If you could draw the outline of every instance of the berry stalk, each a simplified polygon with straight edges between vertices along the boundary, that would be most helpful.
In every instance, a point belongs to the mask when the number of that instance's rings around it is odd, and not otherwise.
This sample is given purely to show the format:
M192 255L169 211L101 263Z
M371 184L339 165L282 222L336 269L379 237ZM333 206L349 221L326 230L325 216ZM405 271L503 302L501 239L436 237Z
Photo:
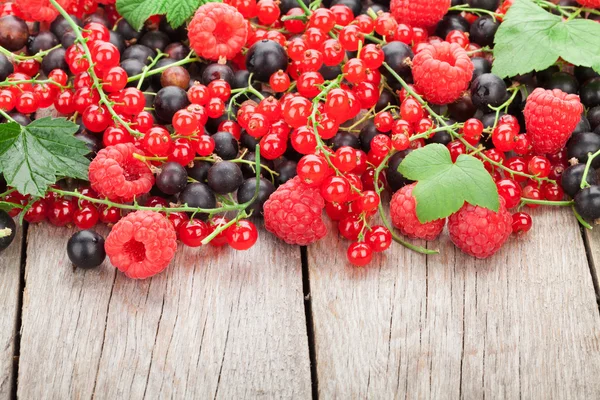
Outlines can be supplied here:
M18 54L13 53L4 48L0 45L0 53L4 54L10 59L12 59L16 61L35 60L38 62L41 62L44 56L45 56L54 50L63 47L59 44L47 50L40 51L32 56L26 56Z
M127 82L132 82L138 80L143 79L147 77L161 73L167 69L171 67L180 66L195 62L199 62L203 60L193 55L195 53L190 52L186 57L180 60L162 67L151 70L149 70L145 73L143 72L139 74L128 77Z

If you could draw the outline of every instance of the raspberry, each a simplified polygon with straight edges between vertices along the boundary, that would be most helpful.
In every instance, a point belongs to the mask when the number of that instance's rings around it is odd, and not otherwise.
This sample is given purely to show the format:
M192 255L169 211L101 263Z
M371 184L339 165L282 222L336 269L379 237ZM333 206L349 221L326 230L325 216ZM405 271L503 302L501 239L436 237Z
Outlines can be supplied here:
M306 245L313 243L326 235L327 229L322 219L322 210L325 204L318 188L312 188L302 183L299 177L294 177L276 190L264 204L264 219L266 229L289 244Z
M600 8L600 0L576 0L577 2L578 3L583 6L589 8Z
M188 26L188 35L192 49L200 56L212 60L218 60L221 56L231 60L242 48L246 41L248 33L248 29L247 24L242 14L233 7L229 5L220 3L209 3L201 6L196 12L192 20Z
M52 22L59 14L57 10L52 6L48 0L16 0L15 2L17 6L23 13L25 19L32 21L40 21ZM56 0L65 10L69 7L72 1L73 0Z
M439 22L447 12L451 4L451 0L391 0L390 9L392 14L399 23L404 23L414 27L418 27L427 28L432 26Z
M468 87L472 77L474 66L466 52L461 46L455 43L441 42L428 45L418 52L414 58L412 70L415 84L422 93L427 101L436 104L448 104L457 100L460 96Z
M524 114L527 131L532 141L534 152L539 154L548 153L556 153L564 146L580 120L583 107L578 96L573 94L568 94L558 89L548 90L537 88L528 96L523 114Z
M99 151L97 155L90 164L89 169L89 180L93 189L100 195L108 198L112 200L131 201L135 197L150 191L154 183L154 177L148 166L143 162L133 157L133 154L140 151L131 143L124 143L106 147L106 148Z
M105 242L105 250L112 264L130 278L137 279L143 279L154 275L164 270L174 257L177 248L176 233L174 227L166 217L159 213L152 211L136 211L121 219L112 229Z
M512 215L506 210L504 199L500 197L500 204L498 212L494 212L488 209L466 203L459 211L449 217L448 222L448 228L450 237L453 243L464 252L478 258L486 258L497 252L510 235L512 231Z
M393 194L390 204L390 211L393 225L399 229L402 234L411 238L416 239L434 240L442 231L446 222L445 218L432 221L423 224L418 219L416 213L416 199L411 193L417 183L413 183L402 188Z

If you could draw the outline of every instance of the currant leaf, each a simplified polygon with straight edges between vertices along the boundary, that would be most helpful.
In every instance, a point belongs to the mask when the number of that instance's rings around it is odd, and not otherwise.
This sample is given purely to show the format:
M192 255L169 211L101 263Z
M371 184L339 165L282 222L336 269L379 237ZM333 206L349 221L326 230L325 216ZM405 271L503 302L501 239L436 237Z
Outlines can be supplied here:
M167 10L166 12L167 20L172 27L176 28L180 26L185 23L185 21L189 19L200 6L202 1L198 0L172 0L167 3Z
M55 118L46 117L34 121L26 126L21 126L14 122L0 124L0 170L3 174L8 186L16 188L21 194L43 197L48 186L55 183L59 177L67 177L81 179L87 179L87 173L89 161L85 156L89 151L85 144L72 135L79 129L77 125L63 118Z
M167 0L117 0L116 5L117 10L127 21L134 29L139 31L144 25L145 22L150 16L158 14L165 14L167 10ZM175 2L180 0L170 0Z
M460 209L465 202L487 208L493 211L497 211L499 206L499 199L496 185L490 175L485 169L482 162L473 156L463 154L453 163L448 149L443 144L431 144L414 151L407 155L397 170L408 179L418 181L412 192L416 200L416 211L419 221L423 223L438 219L447 217Z

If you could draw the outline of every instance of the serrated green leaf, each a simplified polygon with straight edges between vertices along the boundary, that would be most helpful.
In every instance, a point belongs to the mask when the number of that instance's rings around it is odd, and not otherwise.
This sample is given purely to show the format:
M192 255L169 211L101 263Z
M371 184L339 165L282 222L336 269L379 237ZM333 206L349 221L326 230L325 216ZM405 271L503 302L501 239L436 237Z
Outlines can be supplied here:
M534 70L539 71L547 68L556 62L559 57L576 65L592 67L600 65L600 24L591 20L580 19L564 20L559 16L550 13L529 0L516 0L507 13L495 36L494 59L492 72L501 77L507 77L527 73Z
M418 219L423 223L446 217L459 210L465 202L487 208L493 211L497 211L499 206L499 199L496 185L480 160L472 156L463 154L453 164L448 149L440 144L430 144L407 155L398 168L399 172L407 178L418 182L412 193L416 200L416 211Z
M200 0L172 0L167 3L167 20L172 27L176 28L182 25L187 19L191 17L194 13L201 5Z
M3 174L8 185L15 188L22 194L30 194L36 196L43 196L48 186L56 182L58 177L68 177L82 179L87 179L87 173L89 162L85 156L89 151L85 144L72 135L79 129L77 125L63 118L54 119L47 117L32 122L27 126L20 126L13 122L0 125L0 170Z
M167 0L117 0L116 5L117 10L127 21L134 29L139 31L143 26L145 22L150 16L158 14L165 14L167 11ZM169 0L172 1L181 1L179 0Z

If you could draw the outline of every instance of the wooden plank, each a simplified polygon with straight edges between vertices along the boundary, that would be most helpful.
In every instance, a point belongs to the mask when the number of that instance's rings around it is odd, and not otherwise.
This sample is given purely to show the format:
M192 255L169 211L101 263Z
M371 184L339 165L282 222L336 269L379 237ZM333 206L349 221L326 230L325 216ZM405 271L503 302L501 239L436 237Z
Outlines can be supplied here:
M19 291L21 266L22 232L22 227L17 225L17 231L13 243L6 249L0 253L0 400L11 399L11 394L13 382L13 374L15 343L18 328L17 321L20 289Z
M31 299L28 309L24 310L24 338L31 347L25 355L22 351L21 363L31 365L19 370L19 395L23 398L55 397L100 398L248 398L263 397L286 398L309 398L311 389L309 357L304 311L300 255L299 249L276 241L261 228L259 241L251 251L243 252L209 247L200 249L180 248L172 265L166 272L146 281L129 280L108 266L96 274L94 302L86 302L85 293L75 284L82 279L79 272L74 273L63 262L64 245L67 235L62 232L54 243L44 246L58 249L51 258L36 258L35 265L28 265L27 291ZM96 306L100 312L92 318L98 325L94 330L75 325L76 316L93 314ZM64 337L68 326L74 326L71 343L58 347L49 338ZM48 269L65 271L63 276L51 284ZM44 301L53 304L52 294L66 300L57 302L66 308L44 306ZM37 243L48 236L48 228L36 228ZM33 297L41 311L32 310ZM53 318L42 318L51 313Z
M386 254L374 259L372 266L362 270L353 268L344 260L347 243L334 235L309 248L309 265L319 393L324 398L521 398L600 398L600 382L596 379L600 371L600 319L583 244L576 222L568 210L546 209L534 211L534 228L526 237L514 238L495 256L487 260L476 260L455 249L446 234L428 246L440 249L441 255L424 257L396 245Z
M597 300L600 307L600 289L599 285L600 271L600 225L593 225L593 229L586 229L582 228L587 253L590 264L591 273L592 273L596 290Z

